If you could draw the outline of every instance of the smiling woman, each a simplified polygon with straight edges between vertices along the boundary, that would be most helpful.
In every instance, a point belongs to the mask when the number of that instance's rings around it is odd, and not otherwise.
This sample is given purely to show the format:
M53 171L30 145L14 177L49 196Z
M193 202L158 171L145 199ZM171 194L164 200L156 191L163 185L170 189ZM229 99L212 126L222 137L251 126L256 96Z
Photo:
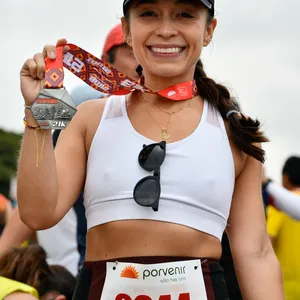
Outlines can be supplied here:
M26 127L22 146L18 174L18 196L20 211L23 221L36 229L53 226L70 209L85 183L84 195L88 228L86 260L79 277L75 299L127 300L190 299L227 300L228 296L222 269L219 264L221 252L221 239L225 229L228 233L239 281L244 298L251 300L283 300L283 294L279 266L267 235L261 195L261 167L265 155L259 143L267 141L260 129L260 123L238 112L227 89L206 76L200 57L203 49L211 42L217 23L214 14L214 0L125 0L123 7L122 25L127 44L132 47L135 57L139 64L138 71L141 83L160 94L135 91L125 96L113 96L103 100L86 102L79 107L77 113L61 136L54 154L50 138L51 132L45 131L44 159L38 168L35 167L34 146L35 136L33 131ZM26 62L21 72L21 88L26 105L30 106L34 101L43 77L37 78L45 69L44 57L55 57L55 45L47 45L42 52ZM37 124L30 110L25 110L27 122ZM57 42L57 46L66 46L67 41L63 39Z
M125 19L123 21L123 26L127 36L127 41L133 48L135 56L138 61L144 68L144 74L147 79L147 85L152 86L151 81L158 77L162 76L170 80L169 85L179 82L184 82L193 78L193 74L195 69L195 61L199 59L203 45L208 45L217 21L207 14L207 10L201 1L136 1L129 7L128 1L125 7ZM209 18L211 24L206 25ZM155 88L160 89L156 82ZM148 74L151 74L151 78L149 78Z

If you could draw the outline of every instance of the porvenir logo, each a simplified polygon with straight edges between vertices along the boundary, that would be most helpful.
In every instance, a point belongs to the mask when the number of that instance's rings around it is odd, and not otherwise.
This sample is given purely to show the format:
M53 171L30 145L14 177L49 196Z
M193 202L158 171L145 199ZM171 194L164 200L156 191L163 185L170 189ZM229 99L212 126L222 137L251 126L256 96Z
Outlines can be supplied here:
M176 267L163 268L155 269L157 268L149 269L144 269L143 274L143 278L144 280L149 277L161 277L182 275L185 274L186 270L185 271L186 266L180 266Z
M137 279L139 278L139 274L135 268L136 267L134 267L130 265L130 266L125 267L122 271L120 275L120 277L126 278Z

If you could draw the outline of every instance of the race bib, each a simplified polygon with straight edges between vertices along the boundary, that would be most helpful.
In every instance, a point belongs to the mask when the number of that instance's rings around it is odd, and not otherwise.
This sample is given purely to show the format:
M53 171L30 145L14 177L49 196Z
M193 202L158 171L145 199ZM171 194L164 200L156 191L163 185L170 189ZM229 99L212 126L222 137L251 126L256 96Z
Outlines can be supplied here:
M148 265L131 263L118 263L108 262L106 266L107 270L105 282L100 300L207 300L206 292L200 260L191 260L189 261L183 261Z

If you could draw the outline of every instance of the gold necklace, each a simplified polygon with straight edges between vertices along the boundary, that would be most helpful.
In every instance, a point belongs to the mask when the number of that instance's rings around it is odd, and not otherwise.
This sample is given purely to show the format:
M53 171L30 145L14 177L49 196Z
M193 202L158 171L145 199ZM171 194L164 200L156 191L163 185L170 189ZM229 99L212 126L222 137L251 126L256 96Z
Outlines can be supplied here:
M165 128L162 127L156 120L150 112L148 108L147 110L148 114L149 114L161 130L161 134L162 140L166 141L167 140L170 138L169 127L170 123L171 115L169 115L168 122Z
M161 130L161 136L164 141L168 140L170 137L169 128L171 121L171 116L172 116L177 113L178 113L183 110L191 107L191 103L193 99L193 98L190 99L189 104L187 107L183 107L175 111L171 112L167 111L168 110L163 109L156 105L152 103L152 101L147 100L144 98L142 93L140 93L142 98L144 102L150 103L151 105L165 113L169 116L167 125L163 128L157 121L154 117L150 112L148 108L147 110L148 114L149 114Z
M168 111L160 107L153 103L151 102L153 101L147 100L145 99L142 93L140 93L141 95L141 99L142 97L143 101L149 103L156 108L169 115L172 115L177 113L184 109L189 108L190 108L192 100L193 100L193 98L189 99L190 101L189 100L189 105L186 107L179 108L178 110L171 112Z

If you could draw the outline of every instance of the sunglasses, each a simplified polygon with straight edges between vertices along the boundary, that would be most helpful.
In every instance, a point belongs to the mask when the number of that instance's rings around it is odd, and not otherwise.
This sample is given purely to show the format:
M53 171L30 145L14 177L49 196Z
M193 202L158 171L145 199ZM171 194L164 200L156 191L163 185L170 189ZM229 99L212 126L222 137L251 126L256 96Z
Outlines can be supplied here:
M145 170L150 172L154 172L153 176L148 176L141 179L136 185L134 189L133 196L136 203L142 206L147 207L152 207L153 211L158 211L159 201L161 191L160 178L160 168L165 158L166 150L166 141L161 142L148 145L143 145L143 148L139 154L138 159L139 165Z

